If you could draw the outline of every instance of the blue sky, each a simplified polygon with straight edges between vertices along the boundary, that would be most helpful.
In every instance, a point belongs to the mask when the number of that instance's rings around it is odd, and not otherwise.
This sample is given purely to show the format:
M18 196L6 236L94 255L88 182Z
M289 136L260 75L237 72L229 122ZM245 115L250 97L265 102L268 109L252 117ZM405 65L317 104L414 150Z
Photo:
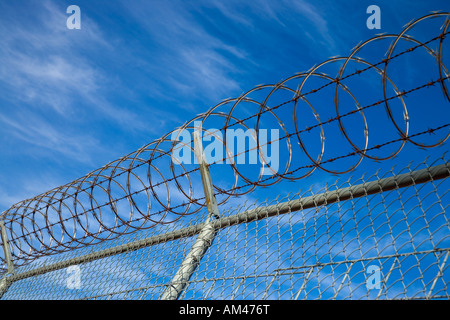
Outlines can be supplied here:
M0 145L2 152L0 178L0 210L5 210L15 203L71 181L151 142L229 97L236 97L259 84L274 84L318 64L332 56L345 56L359 43L381 32L398 33L406 23L435 10L450 11L450 5L445 1L417 2L413 7L408 1L348 1L336 3L332 1L126 1L2 1L0 5ZM405 97L411 117L411 134L446 123L450 117L447 105L438 86ZM437 78L435 62L421 52L401 57L388 71L401 92ZM336 179L318 170L308 183L279 183L270 190L262 189L247 197L230 201L230 205L300 190L321 190L327 181ZM345 83L356 93L362 106L378 100L382 95L373 72L364 77L350 79ZM370 129L370 146L398 137L392 127L380 122L385 115L377 109L369 109L366 114ZM351 152L335 123L326 128L327 145L325 159ZM428 151L407 145L396 160L388 163L385 169L396 163L402 166L411 160L422 161L425 155L439 156L448 149L448 145ZM324 120L333 116L333 89L325 89L322 93L308 98ZM366 27L367 7L375 3L381 7L382 30L370 30ZM81 30L69 30L66 26L66 7L75 3L81 8ZM424 23L411 33L423 42L436 35L442 20ZM372 63L378 62L384 55L390 41L382 40L379 45L365 49L359 54ZM211 168L214 182L227 187L223 166ZM318 151L318 130L312 132L313 137L302 136L312 154ZM361 133L361 118L354 116L343 120L347 128ZM355 173L356 180L363 171L373 174L381 164L365 162L361 170ZM276 113L282 120L292 120L291 109L279 109ZM339 93L343 103L343 113L355 104L345 94ZM305 156L296 148L294 154L296 162L292 169L302 165ZM402 119L402 110L398 101L392 101L396 119ZM242 117L255 111L247 106L235 111ZM325 82L314 78L305 90L319 86ZM335 165L345 167L355 163L354 159L345 159ZM318 70L335 76L335 65ZM417 139L439 139L443 132ZM361 146L361 135L352 134L353 141ZM302 120L311 121L313 115L304 113ZM381 151L385 155L394 149L395 145ZM274 97L274 104L287 96ZM107 201L103 194L97 202ZM123 200L125 219L128 212ZM275 123L267 119L268 128ZM447 49L444 61L449 61ZM359 66L351 66L349 73Z
M346 56L359 43L381 32L399 33L407 22L436 10L450 11L450 2L444 1L376 1L143 1L19 1L0 1L0 151L0 210L4 211L15 203L76 179L151 142L229 97L236 97L259 84L274 84L318 64L332 56ZM411 133L448 123L450 112L438 86L405 97L411 118ZM399 90L406 90L437 78L436 65L422 52L400 58L388 71ZM310 189L314 192L322 189L326 183L336 178L318 170L308 183L281 183L268 190L260 188L255 194L230 201L231 206L269 197L269 202L278 194ZM355 91L362 106L381 98L375 75L369 72L366 77L349 79L346 84ZM392 127L379 122L385 117L376 109L369 109L366 114L370 129L370 146L398 137ZM407 144L396 160L385 163L387 173L393 164L399 164L398 171L410 161L422 162L425 156L439 157L448 148L448 144L428 151ZM352 151L334 126L326 127L327 145L325 159ZM324 120L331 116L333 90L322 93L309 99ZM81 30L67 30L66 25L66 8L74 3L81 8ZM373 63L383 58L390 41L383 40L379 44L363 50L360 55ZM381 30L370 30L366 27L367 7L373 3L381 8ZM441 21L428 22L413 30L412 34L423 41L437 34ZM403 227L403 204L394 203L384 211L375 205L373 212L392 218L399 212L398 228ZM387 237L379 241L380 248L389 251L394 243L406 250L412 244ZM370 176L381 167L380 163L365 161L360 171L354 172L354 181L365 171ZM343 120L349 129L362 130L361 119L355 116ZM304 140L312 154L321 148L317 146L318 130L313 132L314 137ZM230 247L241 248L242 233L230 231ZM212 171L214 181L220 181L223 166L216 166ZM292 113L279 109L276 114L283 120L292 119ZM291 248L308 248L309 243L301 237ZM397 101L393 101L396 119L402 119L402 110ZM417 138L418 141L434 141L443 135L439 134ZM311 254L294 263L314 263L315 255ZM354 163L354 159L346 159L336 165L344 167ZM329 66L319 71L335 75L336 69ZM294 153L298 162L293 168L303 165L299 150ZM309 89L325 83L316 79L308 84ZM435 199L426 198L421 205L432 207ZM356 144L361 145L361 135L351 134ZM265 220L252 233L264 232ZM294 223L288 227L295 231L304 226ZM237 114L242 116L253 111L242 108ZM352 100L342 92L339 97L343 102ZM449 61L448 41L443 61ZM381 151L386 156L397 144ZM218 250L211 253L211 260L222 253ZM419 210L412 203L405 211ZM249 243L246 251L258 250ZM348 257L353 254L334 248ZM375 236L368 232L368 244ZM303 119L313 120L309 112ZM436 233L437 240L447 236ZM239 267L237 253L234 263ZM418 218L416 225L423 226ZM351 66L349 73L357 66Z
M412 5L407 1L348 1L336 3L332 1L104 1L20 1L0 2L0 147L2 153L0 179L0 206L3 211L12 204L73 180L156 139L228 97L235 97L261 83L275 83L335 55L346 55L359 42L380 32L399 32L404 24L433 10L449 10L450 6L446 1L421 1ZM382 30L366 29L367 6L378 3L382 11ZM66 25L66 8L73 3L81 8L81 30L67 30Z

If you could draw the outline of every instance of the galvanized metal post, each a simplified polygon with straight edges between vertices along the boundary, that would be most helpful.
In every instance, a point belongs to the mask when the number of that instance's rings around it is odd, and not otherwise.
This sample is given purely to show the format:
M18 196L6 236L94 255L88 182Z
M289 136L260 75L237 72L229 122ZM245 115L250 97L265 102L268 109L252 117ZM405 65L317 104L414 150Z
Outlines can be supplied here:
M2 239L5 260L7 264L7 270L9 274L14 274L14 266L12 262L12 257L9 245L8 236L7 238L6 228L3 220L0 220L1 239Z
M193 134L194 140L194 151L199 164L202 181L208 213L208 215L198 236L190 251L186 256L179 269L166 289L161 297L161 300L174 300L178 299L207 250L212 244L215 237L216 231L211 221L211 217L219 218L219 212L216 198L215 197L211 178L204 154L201 139L199 134L196 130Z
M0 297L1 299L4 294L8 289L11 283L8 278L6 274L1 280L0 278Z
M6 228L3 220L0 220L0 232L3 245L4 255L7 266L7 272L1 280L0 278L0 299L3 295L8 289L11 283L8 278L9 275L13 275L14 273L14 266L12 261L12 257L9 245L8 236L7 238Z

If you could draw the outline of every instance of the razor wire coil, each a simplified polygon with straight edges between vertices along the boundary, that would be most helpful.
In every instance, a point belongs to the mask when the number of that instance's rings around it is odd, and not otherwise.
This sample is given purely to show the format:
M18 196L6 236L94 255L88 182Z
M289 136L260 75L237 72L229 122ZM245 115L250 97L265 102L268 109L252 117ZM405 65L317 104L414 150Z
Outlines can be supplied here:
M261 174L255 179L251 179L232 161L229 166L234 174L230 180L235 182L230 189L214 185L216 196L221 197L219 205L231 198L247 194L259 187L272 185L282 180L299 180L310 175L317 169L336 174L348 173L359 165L364 158L381 161L393 158L408 143L424 148L432 148L443 144L450 135L450 131L435 143L427 144L416 142L414 138L446 129L450 124L445 124L415 133L410 133L408 109L403 99L406 95L439 84L445 100L450 101L447 86L449 73L443 62L443 46L450 22L449 13L433 13L418 19L409 24L398 34L379 35L356 46L348 56L331 58L303 73L299 73L274 85L260 85L236 98L228 99L192 119L181 127L136 151L106 165L75 181L14 205L0 215L7 227L15 263L19 265L45 255L60 253L95 244L143 229L148 229L160 224L170 224L187 215L199 212L204 206L204 197L194 195L192 180L199 167L188 169L180 163L173 164L172 152L184 144L170 138L175 133L184 130L193 130L195 121L205 124L210 121L222 121L221 131L236 126L249 129L253 124L257 133L262 127L263 117L268 115L285 134L278 141L285 140L289 156L282 173L273 171L264 161L265 157L261 157L262 164L274 172L265 179ZM396 59L420 48L424 48L426 53L437 62L439 77L408 90L400 91L388 75L388 66ZM370 146L368 142L369 132L364 110L384 104L387 115L400 137ZM363 75L369 71L375 71L381 78L383 99L361 106L344 81L353 77ZM325 138L322 127L336 121L341 132L353 150L349 153L324 159ZM334 107L336 114L325 120L308 100L307 96L314 95L335 84ZM440 34L423 43L406 34L422 22L433 18L445 18ZM356 55L366 47L377 41L392 39L385 58L373 64ZM353 115L360 115L364 124L364 146L360 147L350 137L349 132L342 120ZM314 129L321 129L322 146L317 157L311 156L300 135ZM309 106L318 123L303 128L299 126L300 111L298 106L302 102ZM324 165L347 157L360 157L355 164L344 170L326 169ZM340 91L347 93L354 101L357 107L351 111L340 113ZM294 146L298 146L311 162L294 167L291 157ZM375 156L368 153L400 141L400 147L388 156ZM405 129L401 127L393 114L392 101L400 101L404 115ZM292 121L289 125L274 112L293 103ZM269 100L279 92L287 92L294 97L270 107ZM249 103L256 106L257 111L245 117L237 116L241 105ZM319 70L334 63L341 63L337 75L333 77ZM126 202L130 212L138 217L123 218L117 205L121 201ZM325 84L305 92L309 80L315 78L325 80ZM345 75L346 69L350 63L363 64L364 68ZM395 54L396 47L403 41L414 46ZM171 188L176 189L178 196L184 198L176 205L171 197ZM269 91L261 100L251 98L252 93ZM261 153L263 146L276 141L261 143L255 135L256 148ZM437 52L427 46L434 41L439 41ZM295 82L297 89L289 88L289 82ZM306 173L296 176L302 169L307 169ZM227 148L226 134L222 144ZM248 153L255 148L248 148L242 153ZM231 159L228 153L222 160ZM291 138L297 138L296 143L291 143ZM138 195L146 199L136 200ZM152 207L160 208L152 213ZM393 96L387 93L393 89ZM122 195L114 196L118 191ZM175 173L178 168L182 173ZM238 185L240 179L244 184Z

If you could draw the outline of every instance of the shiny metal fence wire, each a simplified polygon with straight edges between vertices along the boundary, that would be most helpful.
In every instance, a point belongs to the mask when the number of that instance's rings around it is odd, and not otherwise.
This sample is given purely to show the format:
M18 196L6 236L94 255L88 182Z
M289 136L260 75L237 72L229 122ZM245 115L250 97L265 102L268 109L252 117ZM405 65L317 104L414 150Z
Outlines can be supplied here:
M194 272L185 282L185 286L178 298L183 299L429 299L450 298L449 280L450 228L448 211L450 182L450 165L445 153L440 159L409 163L405 168L398 167L344 180L338 179L320 189L313 186L308 190L266 201L245 203L222 212L222 218L212 221L216 234ZM175 222L121 237L113 241L53 256L45 256L17 269L15 274L7 278L9 288L3 291L3 299L160 299L169 286L173 285L173 278L203 227L206 213L184 222Z
M408 23L400 33L378 35L356 46L348 56L331 58L304 72L296 74L276 84L258 86L236 98L225 100L180 127L136 151L104 166L74 181L13 205L0 215L4 222L15 266L25 265L45 255L53 255L113 240L143 229L158 228L163 224L171 224L188 215L196 214L205 209L205 200L201 188L197 188L199 169L195 164L176 163L172 155L187 143L177 140L183 130L193 130L197 121L205 135L216 135L207 128L218 128L221 132L231 129L254 129L256 134L267 128L277 128L281 133L279 137L268 141L261 141L258 134L251 136L257 146L241 151L246 154L255 149L259 152L260 167L252 171L236 162L234 150L227 150L227 134L221 142L226 150L225 160L232 161L219 165L216 161L209 166L220 173L220 180L213 174L214 191L220 206L232 199L283 181L299 181L318 171L339 174L350 173L364 160L384 161L395 157L407 146L431 149L442 145L450 135L448 118L436 116L432 122L427 122L424 117L414 114L420 109L408 107L417 97L427 99L431 105L423 106L430 110L434 102L438 105L450 102L447 86L450 74L445 65L445 41L448 37L450 21L448 12L436 12ZM275 170L267 160L267 144L279 143L283 160L280 170ZM428 58L433 64L433 76L422 76L418 70ZM338 136L342 137L340 153L328 153L336 143L332 140ZM405 66L403 58L417 53L421 55L414 64ZM418 30L431 31L423 41L412 35ZM410 77L416 70L420 76L418 82L410 83ZM377 133L377 128L392 129L390 134ZM261 167L273 171L268 177L261 174ZM346 167L338 166L340 160L349 160ZM328 104L317 97L331 97ZM315 143L307 136L311 133L316 136ZM433 133L434 140L421 139ZM364 58L367 53L378 52L381 47L382 54L370 54ZM329 131L330 126L336 127L337 132ZM432 28L426 24L438 21ZM412 119L424 120L415 123ZM439 96L442 100L432 100Z

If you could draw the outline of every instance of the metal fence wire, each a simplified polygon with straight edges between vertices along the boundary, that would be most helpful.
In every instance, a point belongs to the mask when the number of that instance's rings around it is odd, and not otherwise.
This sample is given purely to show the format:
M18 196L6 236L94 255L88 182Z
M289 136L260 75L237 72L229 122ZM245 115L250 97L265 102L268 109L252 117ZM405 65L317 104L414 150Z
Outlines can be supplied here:
M353 181L337 182L320 190L310 190L263 203L242 204L223 213L222 218L210 221L215 231L212 241L203 243L206 251L191 277L185 280L183 290L167 298L194 299L422 299L450 298L449 279L450 228L448 212L450 164L444 156L435 161L371 176ZM203 215L184 224L178 223L163 225L143 232L121 237L109 243L41 259L20 268L7 278L9 288L4 288L2 299L161 299L175 284L172 280L205 226Z
M399 34L379 35L355 47L348 57L330 59L306 72L297 74L275 85L257 87L237 98L224 101L172 132L128 155L65 185L13 205L0 216L2 247L0 251L0 295L2 299L371 299L448 299L450 295L449 281L450 229L448 207L450 166L446 152L450 124L445 114L430 121L413 104L428 101L426 114L432 113L431 107L446 105L450 100L447 88L449 73L445 65L444 43L450 23L449 13L433 13L408 23ZM181 163L172 156L181 148L193 145L177 138L185 131L215 136L212 140L225 148L225 158L207 159L199 137L194 134L194 152L198 163ZM432 79L419 72L419 82L395 80L402 58L420 52L433 61ZM232 127L244 129L255 128L246 148L231 156L226 141L230 137L218 135ZM366 47L380 44L390 43L384 59L370 62L359 57ZM261 163L256 168L228 159L258 150ZM268 161L267 146L282 145L279 171ZM274 126L282 133L268 141L260 140L257 132ZM413 38L412 32L431 22L427 29L437 32L424 40ZM323 70L330 65L339 66L337 76L328 76ZM332 97L331 104L323 109L324 97ZM270 174L262 175L262 169L269 169ZM374 78L380 87L375 91Z

